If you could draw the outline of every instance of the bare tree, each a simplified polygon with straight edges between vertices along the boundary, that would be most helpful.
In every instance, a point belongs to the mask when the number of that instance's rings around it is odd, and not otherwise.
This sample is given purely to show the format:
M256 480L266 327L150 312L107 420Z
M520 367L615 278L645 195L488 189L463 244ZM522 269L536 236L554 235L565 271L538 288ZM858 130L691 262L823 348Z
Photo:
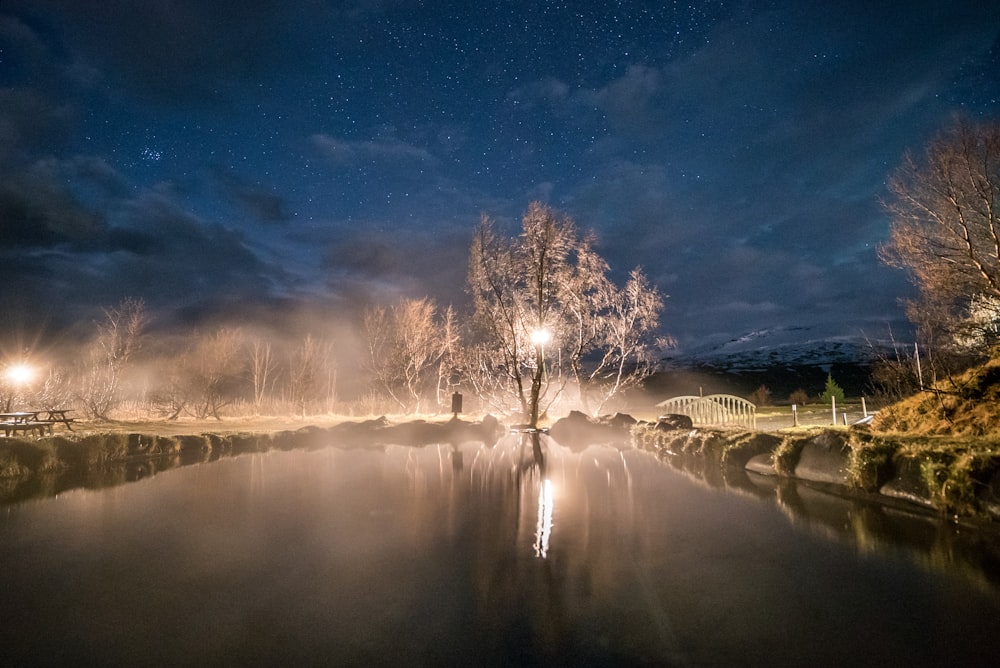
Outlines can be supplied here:
M365 309L363 316L363 327L368 347L367 366L374 385L389 395L389 397L401 407L405 409L405 402L397 395L398 387L398 365L394 357L393 340L389 310L381 304Z
M599 388L599 405L648 374L649 350L663 301L638 268L633 272L624 290L620 292L607 277L608 265L593 249L593 235L579 235L572 220L537 202L531 204L522 219L521 235L511 240L498 235L492 222L484 216L471 247L468 284L474 307L473 323L478 336L471 340L471 359L464 365L473 376L469 381L481 391L502 389L518 403L530 426L537 426L543 400L549 404L566 389L567 380L574 380L584 400L588 391Z
M97 323L97 333L89 348L79 374L80 382L78 397L89 417L107 419L109 413L120 401L120 387L124 372L140 348L142 335L149 319L142 299L126 298L117 307L104 310L105 319Z
M168 382L157 395L157 402L166 408L170 418L175 418L185 411L198 418L214 417L221 420L220 410L239 397L244 378L245 364L241 354L245 342L242 330L222 327L209 334L194 334L192 343L188 350L169 362Z
M364 315L364 326L369 346L369 369L377 385L391 397L405 411L420 411L423 399L429 396L436 396L442 373L442 363L446 353L454 344L454 317L451 309L446 310L443 320L438 317L437 308L432 299L403 299L388 309L378 306L367 309Z
M461 364L460 353L460 335L455 312L450 305L445 310L441 318L439 332L440 355L439 357L436 387L436 398L439 406L445 405L447 394L456 383L459 368Z
M264 400L274 383L274 377L277 370L277 362L272 353L272 345L270 341L266 341L260 338L254 338L249 345L250 363L250 372L253 389L253 401L255 414L259 415Z
M918 392L920 388L920 380L917 370L915 355L915 351L911 349L907 350L893 340L893 349L891 354L884 350L878 350L872 365L869 381L869 389L877 404L888 405L899 401Z
M49 370L41 385L33 394L33 403L38 407L46 409L62 409L70 405L74 396L74 384L71 377L64 369L56 367Z
M523 267L514 245L497 234L493 222L484 216L476 232L471 249L468 283L473 302L475 330L481 335L478 339L469 342L473 360L467 366L473 377L472 382L485 389L492 383L497 383L502 393L512 395L519 404L522 414L528 417L529 409L523 374L531 353L527 345L527 327L520 296L525 290Z
M335 375L333 342L318 340L308 333L291 354L288 366L287 389L289 398L302 416L306 415L307 403L322 398L332 400L335 394Z
M595 347L603 354L584 379L580 379L582 396L586 406L588 391L593 391L598 399L597 412L601 410L608 401L628 388L639 385L655 368L655 351L668 345L668 340L655 336L663 301L659 293L649 282L639 267L631 272L623 290L611 292L607 310L594 320L598 321Z
M893 218L889 242L881 249L881 256L888 264L906 269L919 290L919 299L909 307L910 317L917 325L925 342L991 347L997 343L996 332L1000 314L993 306L1000 300L1000 122L975 125L960 121L929 143L921 160L908 155L889 183L892 199L887 206Z

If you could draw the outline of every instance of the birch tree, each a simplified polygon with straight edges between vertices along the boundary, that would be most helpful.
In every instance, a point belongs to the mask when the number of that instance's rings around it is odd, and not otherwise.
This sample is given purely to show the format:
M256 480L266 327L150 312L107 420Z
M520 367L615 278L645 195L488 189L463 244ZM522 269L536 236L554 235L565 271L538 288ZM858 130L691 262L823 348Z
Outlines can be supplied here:
M251 379L253 387L253 401L255 414L259 415L264 399L273 386L277 369L277 361L273 355L271 342L260 338L254 338L249 345L249 362Z
M995 323L982 321L982 304L995 303L1000 297L1000 122L976 124L957 122L928 144L922 157L907 156L888 184L892 197L886 204L893 218L889 241L881 250L881 256L888 264L907 270L920 293L909 309L910 317L922 331L925 340L939 340L942 334L951 343L978 340L985 346L994 346L997 341ZM977 330L979 335L971 335L969 330Z
M536 427L543 411L572 385L586 406L588 394L598 389L598 409L611 397L636 384L647 372L663 299L638 268L633 271L625 288L620 291L608 277L609 265L595 252L593 234L579 234L573 220L538 202L532 203L522 218L520 235L509 240L498 233L492 220L483 217L470 250L468 284L474 309L470 359L466 367L475 377L470 381L482 390L503 391L515 402L531 427Z
M365 310L364 325L369 348L368 366L375 384L398 404L401 410L420 412L425 399L432 397L440 404L439 389L446 370L445 359L448 352L453 350L455 331L454 316L450 308L440 315L434 300L422 299L403 299L391 307L376 306Z

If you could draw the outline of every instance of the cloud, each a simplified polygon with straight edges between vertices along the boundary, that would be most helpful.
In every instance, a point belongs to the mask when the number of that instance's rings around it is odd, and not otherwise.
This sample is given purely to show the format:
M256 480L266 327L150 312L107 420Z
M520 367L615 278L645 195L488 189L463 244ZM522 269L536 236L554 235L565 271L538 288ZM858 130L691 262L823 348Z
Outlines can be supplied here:
M569 101L571 90L570 86L556 77L548 76L525 85L514 88L506 96L507 102L523 105L529 108L541 105L547 105L553 107L557 107L565 104Z
M18 253L26 249L62 245L78 248L91 246L103 235L107 228L103 215L82 206L63 184L50 178L42 169L32 169L22 176L8 175L0 181L0 238L4 239L2 254Z
M629 136L648 138L661 136L665 129L665 124L669 116L667 110L673 106L667 100L668 91L664 89L664 76L659 68L641 65L632 65L627 70L624 76L612 81L600 89L580 92L581 101L594 106L605 114L613 132Z
M265 223L283 223L289 221L289 216L285 199L270 189L258 184L251 183L229 170L217 166L212 173L215 183L224 198L254 216L256 220Z
M433 163L437 161L429 151L394 138L382 138L374 140L342 140L326 134L314 134L311 138L313 145L317 147L326 158L336 163L345 164L352 164L369 162L394 163L400 161Z
M241 3L238 12L225 4L192 0L153 0L137 3L127 0L80 0L73 2L54 0L36 0L32 9L45 11L48 19L58 21L69 47L81 54L86 64L98 70L115 85L122 85L141 97L170 105L217 100L233 85L258 80L291 64L294 53L287 48L298 28L303 27L303 12L290 10L280 0L251 0Z
M115 303L125 296L143 297L162 317L206 304L269 299L272 293L286 291L295 284L295 278L273 263L263 261L240 232L195 216L174 200L170 189L136 191L127 187L119 174L100 158L79 156L68 160L40 159L20 174L0 173L0 239L4 241L0 256L0 280L13 307L23 304L23 318L63 326L91 318L94 309Z
M74 112L68 104L54 104L39 92L25 88L0 88L0 165L10 165L28 155L38 152L51 152L61 149L69 139Z

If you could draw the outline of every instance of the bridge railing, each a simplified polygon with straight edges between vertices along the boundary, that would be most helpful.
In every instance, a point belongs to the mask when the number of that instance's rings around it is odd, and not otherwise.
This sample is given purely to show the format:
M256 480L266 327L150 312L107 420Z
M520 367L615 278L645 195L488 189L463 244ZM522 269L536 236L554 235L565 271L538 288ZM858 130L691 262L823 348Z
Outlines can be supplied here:
M756 429L756 405L740 397L724 394L714 394L705 396L685 395L671 398L657 404L663 413L682 414L690 417L694 425L711 426L739 426L751 429Z

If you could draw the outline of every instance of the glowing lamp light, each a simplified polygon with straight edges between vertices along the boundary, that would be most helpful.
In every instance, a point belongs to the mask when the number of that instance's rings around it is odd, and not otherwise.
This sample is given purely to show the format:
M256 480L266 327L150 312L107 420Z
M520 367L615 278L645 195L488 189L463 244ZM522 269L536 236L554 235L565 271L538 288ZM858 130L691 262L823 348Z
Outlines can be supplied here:
M8 366L4 374L7 380L13 384L18 385L23 385L28 383L35 377L35 370L27 364L23 363L19 363Z
M531 340L532 344L538 347L544 346L550 342L552 337L551 332L546 329L543 328L532 331L531 336Z

